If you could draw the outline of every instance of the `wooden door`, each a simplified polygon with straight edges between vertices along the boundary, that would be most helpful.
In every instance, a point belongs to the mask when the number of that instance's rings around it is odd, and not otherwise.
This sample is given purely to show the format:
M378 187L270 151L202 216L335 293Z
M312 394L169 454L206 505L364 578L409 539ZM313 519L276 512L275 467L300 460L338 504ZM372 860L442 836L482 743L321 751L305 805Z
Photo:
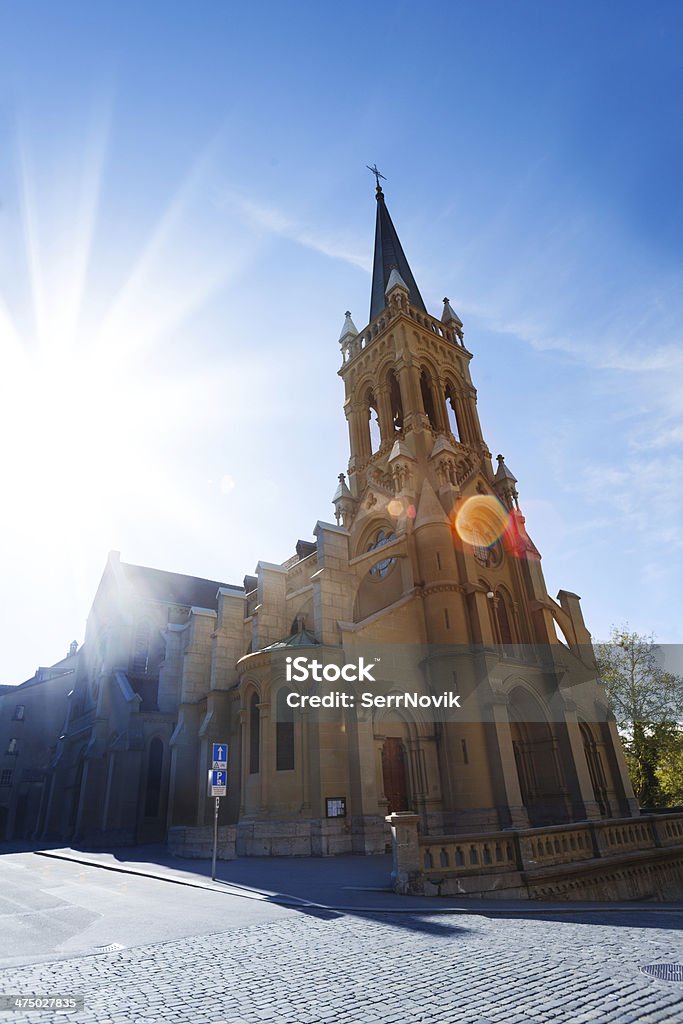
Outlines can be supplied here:
M384 794L388 801L388 813L409 810L406 756L401 739L396 737L389 737L385 740L382 750L382 765Z

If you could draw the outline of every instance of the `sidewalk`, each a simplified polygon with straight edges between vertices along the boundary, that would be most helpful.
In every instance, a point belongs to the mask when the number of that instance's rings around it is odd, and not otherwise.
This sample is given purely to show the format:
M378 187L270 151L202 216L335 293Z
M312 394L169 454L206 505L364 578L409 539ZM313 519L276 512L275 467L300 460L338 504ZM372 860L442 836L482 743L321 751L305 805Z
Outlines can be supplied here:
M146 876L176 884L211 890L235 897L276 903L280 905L316 908L322 910L388 914L424 913L471 914L506 916L572 915L587 913L660 912L683 914L683 903L640 903L552 902L443 897L430 899L397 895L390 888L391 856L343 856L328 858L242 858L232 861L218 861L216 881L211 881L211 861L171 857L163 844L106 851L85 851L69 848L33 850L35 855L73 861L107 870Z

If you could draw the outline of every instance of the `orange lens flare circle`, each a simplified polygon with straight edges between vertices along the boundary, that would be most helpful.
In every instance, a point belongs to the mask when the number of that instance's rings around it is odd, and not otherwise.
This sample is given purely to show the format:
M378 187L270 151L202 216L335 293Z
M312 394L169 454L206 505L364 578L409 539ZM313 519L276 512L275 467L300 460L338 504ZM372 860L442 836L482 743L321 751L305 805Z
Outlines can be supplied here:
M508 513L497 498L491 495L476 495L466 499L461 506L456 515L455 522L455 528L460 538L466 543L476 547L489 547L497 541L505 531L507 525Z

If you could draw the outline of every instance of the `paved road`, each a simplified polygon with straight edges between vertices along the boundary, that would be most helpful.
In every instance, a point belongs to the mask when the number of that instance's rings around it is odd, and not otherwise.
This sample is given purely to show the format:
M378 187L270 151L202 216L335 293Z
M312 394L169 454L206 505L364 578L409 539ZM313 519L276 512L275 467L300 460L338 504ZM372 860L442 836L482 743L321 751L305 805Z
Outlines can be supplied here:
M129 912L143 944L110 954L80 955L1 970L0 992L45 993L58 991L85 994L86 1010L63 1018L49 1012L0 1013L0 1020L33 1024L70 1020L78 1024L159 1024L166 1021L187 1024L318 1024L485 1024L504 1021L508 1024L683 1024L683 985L655 981L639 972L643 963L683 961L682 918L655 909L614 914L574 914L566 916L503 917L474 912L466 915L349 913L286 909L265 902L233 901L257 918L218 932L211 914L234 900L217 894L148 879L135 879L136 890L121 894L120 925ZM193 900L206 900L185 924L189 930L207 915L212 927L164 941L150 941L146 928L164 928L160 918L152 925L142 919L161 898L171 912L188 913L188 905L177 903L184 891ZM120 876L89 867L84 876L93 900L89 913L100 913L114 898L108 888L120 884ZM73 873L82 869L68 862L62 870ZM90 873L99 871L102 882L92 882ZM66 886L81 884L67 874Z
M43 959L52 959L94 952L97 947L115 942L128 946L203 934L283 918L287 911L272 903L258 903L221 894L220 900L211 891L175 885L159 880L112 872L80 864L25 853L0 856L0 966L18 965Z

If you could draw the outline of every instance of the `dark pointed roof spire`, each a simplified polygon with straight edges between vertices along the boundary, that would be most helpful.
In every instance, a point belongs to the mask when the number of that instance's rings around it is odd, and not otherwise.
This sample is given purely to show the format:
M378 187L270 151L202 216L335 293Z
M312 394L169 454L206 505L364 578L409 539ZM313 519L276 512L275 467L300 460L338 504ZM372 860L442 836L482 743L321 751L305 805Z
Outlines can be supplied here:
M379 180L380 175L375 168L370 168L376 175L377 184L376 188L377 210L373 269L370 315L370 322L386 307L385 294L392 269L396 269L408 289L410 303L426 312L426 308L405 255L396 231L385 203L384 196Z

